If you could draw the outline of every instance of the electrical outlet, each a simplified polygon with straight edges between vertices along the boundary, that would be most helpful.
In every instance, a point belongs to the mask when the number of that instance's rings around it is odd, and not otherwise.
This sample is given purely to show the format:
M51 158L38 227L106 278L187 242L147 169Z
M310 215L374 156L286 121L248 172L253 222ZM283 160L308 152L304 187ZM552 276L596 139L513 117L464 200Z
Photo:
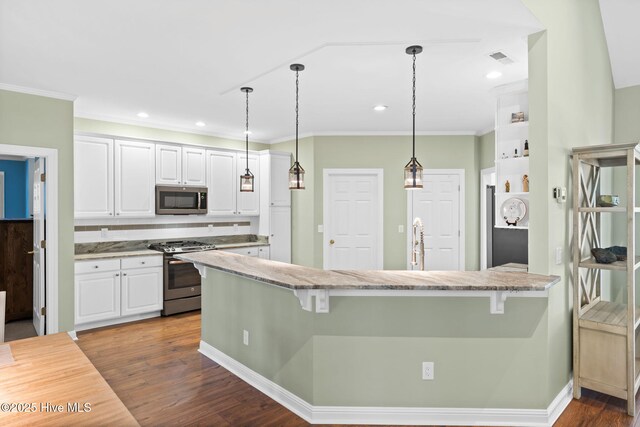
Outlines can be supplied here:
M434 362L423 362L422 365L422 379L425 380L433 380L434 378Z
M101 228L101 236L102 238L106 238L107 236L108 228Z
M237 233L239 228L238 224L233 224L233 228L235 233Z
M209 224L208 226L208 230L209 232L213 232L213 224Z
M249 345L249 332L247 330L243 330L243 344L247 346Z
M398 231L399 233L403 233L404 231L404 225L400 224L402 225L398 225Z

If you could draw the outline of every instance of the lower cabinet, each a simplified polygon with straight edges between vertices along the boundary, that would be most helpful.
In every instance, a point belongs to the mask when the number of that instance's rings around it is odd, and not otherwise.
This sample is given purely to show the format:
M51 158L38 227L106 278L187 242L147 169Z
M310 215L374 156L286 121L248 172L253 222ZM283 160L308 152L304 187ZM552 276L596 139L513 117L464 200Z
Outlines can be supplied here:
M262 259L270 259L270 247L268 246L262 246L260 247L259 248L258 257Z
M270 247L267 245L263 246L247 246L238 248L220 249L225 252L229 252L252 257L258 257L264 259L270 259Z
M75 263L75 320L76 330L87 329L136 319L126 317L152 313L162 311L163 301L163 279L162 256L148 256L131 258L79 261ZM126 268L134 266L138 268Z

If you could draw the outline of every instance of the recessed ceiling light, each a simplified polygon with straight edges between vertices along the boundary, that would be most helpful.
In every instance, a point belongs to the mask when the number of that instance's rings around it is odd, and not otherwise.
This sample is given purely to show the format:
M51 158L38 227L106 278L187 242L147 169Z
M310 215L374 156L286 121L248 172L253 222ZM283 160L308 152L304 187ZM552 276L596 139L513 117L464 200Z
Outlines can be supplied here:
M196 122L195 125L199 127L203 127L207 125L204 122L200 121Z
M486 76L487 79L494 79L498 78L502 76L502 73L498 71L493 71L489 73Z
M136 115L140 118L147 118L150 116L145 112L140 112Z
M383 111L387 109L389 107L385 105L377 105L372 108L376 111Z
M253 133L250 131L245 131L244 134L246 135L250 135Z

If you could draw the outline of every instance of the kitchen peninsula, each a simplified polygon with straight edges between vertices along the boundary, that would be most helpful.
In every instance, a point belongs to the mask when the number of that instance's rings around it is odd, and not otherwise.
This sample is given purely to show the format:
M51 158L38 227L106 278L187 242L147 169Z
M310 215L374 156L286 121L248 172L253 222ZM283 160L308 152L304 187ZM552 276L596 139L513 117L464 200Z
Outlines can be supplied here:
M454 272L383 271L328 271L225 253L210 251L179 255L181 259L195 263L202 275L202 331L201 352L311 422L329 422L358 414L359 420L368 413L372 422L390 422L408 414L416 421L446 422L446 413L471 410L476 418L481 408L494 423L502 410L512 420L521 416L522 423L547 423L554 409L548 403L568 391L551 390L548 378L553 366L549 353L551 341L547 312L558 277L506 271ZM423 380L423 362L433 362L433 380Z

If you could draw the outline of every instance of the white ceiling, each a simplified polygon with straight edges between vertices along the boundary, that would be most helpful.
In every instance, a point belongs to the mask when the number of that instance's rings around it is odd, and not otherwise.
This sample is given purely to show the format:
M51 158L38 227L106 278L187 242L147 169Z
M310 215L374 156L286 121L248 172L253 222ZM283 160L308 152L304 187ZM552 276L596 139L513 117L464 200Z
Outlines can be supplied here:
M479 132L492 127L494 114L492 87L527 78L527 35L540 30L540 24L519 0L176 0L106 0L86 1L62 0L0 0L0 83L78 95L75 105L76 115L221 135L244 139L244 95L238 89L247 84L256 90L250 95L252 139L260 141L282 140L294 134L294 75L288 65L297 61L308 67L300 76L300 134L407 133L411 128L411 57L403 52L410 44L423 44L424 52L418 56L417 132L424 133L437 132ZM500 49L516 61L504 66L487 56ZM493 69L503 72L503 77L490 81L484 76ZM390 106L382 113L372 111L376 103ZM137 119L138 111L147 111L149 119ZM199 119L207 123L205 129L194 126Z
M600 0L600 6L613 74L615 88L622 88L636 85L640 85L640 27L637 22L640 17L640 0Z

